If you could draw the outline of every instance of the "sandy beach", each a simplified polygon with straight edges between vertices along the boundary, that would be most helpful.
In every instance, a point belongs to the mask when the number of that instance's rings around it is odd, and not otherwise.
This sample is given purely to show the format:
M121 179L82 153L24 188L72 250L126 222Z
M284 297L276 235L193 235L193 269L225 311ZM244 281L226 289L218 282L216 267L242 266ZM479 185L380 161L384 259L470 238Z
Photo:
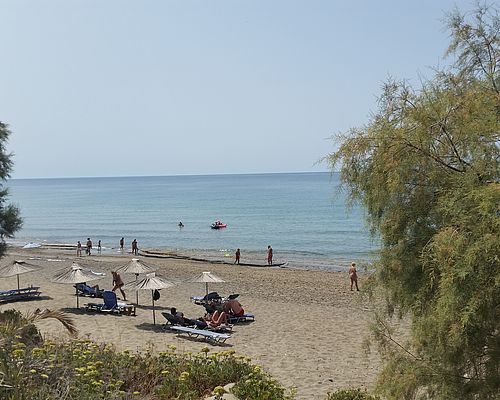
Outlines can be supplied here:
M112 343L120 350L142 351L152 345L158 352L173 344L181 351L198 351L208 343L161 330L165 320L160 312L174 306L188 317L203 316L204 309L190 301L190 295L204 295L205 287L203 283L187 283L189 279L204 271L210 271L224 279L227 283L211 284L209 289L223 295L239 293L239 299L246 311L255 314L256 320L252 323L234 326L234 333L223 348L232 349L251 358L253 363L260 364L286 387L297 387L297 399L324 399L328 391L352 386L372 388L380 367L378 354L365 352L363 345L368 336L372 308L360 292L350 292L347 273L281 268L266 268L217 265L186 260L140 258L157 269L157 273L176 283L175 287L163 290L157 303L156 326L153 325L150 291L139 292L139 304L136 317L90 313L76 309L76 299L72 285L51 283L50 279L57 271L69 267L76 257L72 250L36 249L25 250L12 248L2 260L2 265L14 259L21 259L40 266L40 271L20 275L21 287L40 286L43 295L37 300L0 304L1 311L14 308L25 313L39 308L60 309L67 312L75 319L80 337L88 337L98 342ZM124 264L132 258L131 254L93 255L78 258L81 265L106 274L101 280L95 281L101 288L112 289L111 271ZM38 326L46 336L61 338L66 336L57 322L45 322ZM18 285L15 277L0 279L0 290L14 289ZM127 300L135 303L135 292L127 292ZM122 275L125 282L134 281L135 275ZM79 306L97 300L82 297ZM360 273L360 286L362 291L364 278ZM219 347L209 346L215 351Z

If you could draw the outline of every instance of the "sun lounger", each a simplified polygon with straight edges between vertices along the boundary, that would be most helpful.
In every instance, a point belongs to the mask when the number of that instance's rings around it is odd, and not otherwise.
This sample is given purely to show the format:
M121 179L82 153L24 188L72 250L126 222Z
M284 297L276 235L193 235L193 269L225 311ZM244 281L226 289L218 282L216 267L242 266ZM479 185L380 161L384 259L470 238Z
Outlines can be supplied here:
M246 313L241 316L229 315L229 323L232 324L240 323L249 322L255 321L255 317L254 314L250 313Z
M84 306L87 311L94 311L112 313L131 315L136 315L136 307L132 304L123 303L118 301L115 293L111 291L103 291L103 297L104 303L99 304L93 303L89 303Z
M28 300L34 299L39 297L41 293L38 289L40 287L30 287L26 288L16 289L5 291L0 291L0 301L4 301L7 302L11 301Z
M169 328L170 329L176 331L180 333L186 333L190 337L197 337L201 336L206 340L214 344L221 344L231 337L229 334L221 333L214 332L209 330L203 330L192 328L174 325Z
M75 288L78 292L78 294L83 296L98 297L102 298L104 290L100 290L95 287L92 287L87 285L83 283L79 283L73 286L75 287Z
M208 330L219 333L224 333L232 330L232 325L223 324L219 326L215 327L211 327L205 322L200 320L185 318L180 319L171 314L166 312L162 312L162 315L166 318L167 322L164 324L163 329L169 329L173 326L177 326L188 327L196 329L204 330Z

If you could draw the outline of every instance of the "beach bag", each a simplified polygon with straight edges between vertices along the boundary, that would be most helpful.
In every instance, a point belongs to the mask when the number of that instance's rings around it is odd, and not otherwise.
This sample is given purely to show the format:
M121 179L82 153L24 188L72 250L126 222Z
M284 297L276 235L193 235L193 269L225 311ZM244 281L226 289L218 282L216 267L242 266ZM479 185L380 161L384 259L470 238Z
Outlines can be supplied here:
M159 290L155 289L155 290L153 294L153 300L155 301L159 300L160 296L160 294Z

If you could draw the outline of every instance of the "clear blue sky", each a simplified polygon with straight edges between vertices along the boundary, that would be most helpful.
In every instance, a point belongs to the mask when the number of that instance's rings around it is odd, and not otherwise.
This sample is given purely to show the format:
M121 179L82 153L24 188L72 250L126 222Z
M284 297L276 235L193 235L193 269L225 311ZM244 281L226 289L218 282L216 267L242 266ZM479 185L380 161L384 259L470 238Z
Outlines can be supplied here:
M441 19L456 5L463 11L472 9L471 1L425 0L416 1L394 0L367 1L265 0L247 1L131 0L0 0L0 120L9 124L12 134L7 148L15 153L13 178L46 177L157 175L315 171L327 170L326 165L314 165L317 160L333 150L331 135L365 123L375 109L382 82L390 75L418 85L420 75L430 75L429 67L442 65L449 37Z

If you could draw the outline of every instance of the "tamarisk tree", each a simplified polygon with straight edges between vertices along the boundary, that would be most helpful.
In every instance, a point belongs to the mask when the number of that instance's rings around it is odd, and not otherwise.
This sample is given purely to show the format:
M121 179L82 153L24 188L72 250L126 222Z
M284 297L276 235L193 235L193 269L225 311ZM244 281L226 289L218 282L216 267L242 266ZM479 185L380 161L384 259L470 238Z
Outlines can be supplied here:
M10 176L13 164L12 159L12 155L7 153L5 145L10 134L8 126L0 121L0 203L0 257L2 257L6 250L5 238L12 238L15 232L20 229L22 222L18 208L11 204L6 204L8 195L8 190L5 186L5 182Z
M366 207L369 226L381 238L381 248L373 280L386 302L383 315L378 315L374 331L386 363L379 377L378 390L388 399L498 399L500 395L500 185L499 181L500 93L500 19L497 10L478 6L470 16L455 11L446 17L451 39L447 55L453 57L453 66L438 72L416 89L403 82L392 80L384 85L378 109L365 127L353 129L337 138L340 142L338 149L327 157L332 169L339 167L342 182L352 201L359 201ZM411 330L407 344L394 339L391 320L410 315Z

